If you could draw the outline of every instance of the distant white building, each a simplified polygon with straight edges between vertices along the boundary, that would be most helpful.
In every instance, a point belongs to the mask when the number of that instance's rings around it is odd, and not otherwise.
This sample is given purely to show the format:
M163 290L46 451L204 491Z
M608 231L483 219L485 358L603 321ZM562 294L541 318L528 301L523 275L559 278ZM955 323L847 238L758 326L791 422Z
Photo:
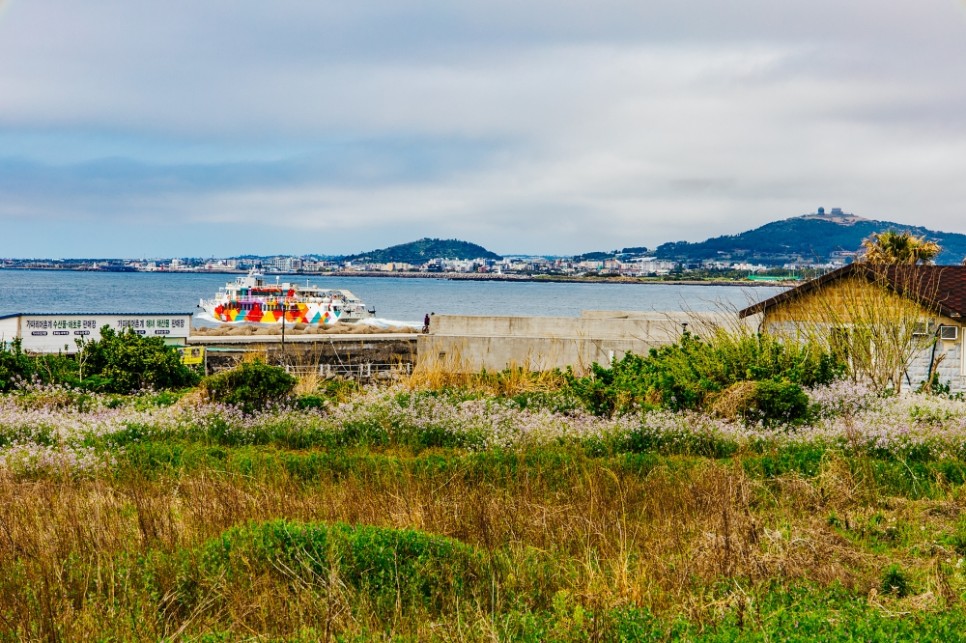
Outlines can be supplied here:
M635 274L640 276L655 275L665 275L671 272L676 266L675 262L670 261L658 260L653 257L643 257L633 259L628 263L633 267L630 274Z
M302 267L302 259L297 257L285 256L277 256L270 262L275 271L282 272L294 272L300 270Z
M753 264L746 262L739 262L731 265L731 269L739 271L750 272L764 272L768 270L768 267L762 264Z

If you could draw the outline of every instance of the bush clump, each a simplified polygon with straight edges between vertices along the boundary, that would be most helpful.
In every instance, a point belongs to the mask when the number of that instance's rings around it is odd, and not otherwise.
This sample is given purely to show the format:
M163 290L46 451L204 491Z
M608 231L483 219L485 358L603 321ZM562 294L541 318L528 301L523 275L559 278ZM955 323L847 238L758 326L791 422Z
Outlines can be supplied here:
M13 388L18 380L27 380L32 376L35 370L32 361L22 350L22 341L18 338L11 342L9 348L5 342L0 342L0 392L6 392Z
M808 397L800 385L787 381L763 380L761 381L744 381L736 383L726 389L710 404L710 411L716 415L729 419L740 419L749 424L760 423L766 426L781 424L798 424L808 419L810 407Z
M105 325L101 330L101 339L83 344L76 358L77 380L62 382L101 392L124 394L147 389L156 390L178 388L195 385L199 378L197 373L182 363L176 349L165 344L161 337L142 337L130 329L119 333Z
M568 378L568 387L587 409L598 415L618 415L650 408L664 408L672 410L707 410L730 387L741 382L771 383L745 388L751 392L739 415L753 421L770 421L804 417L807 401L801 388L833 382L844 374L844 365L832 354L814 343L786 344L769 335L727 331L719 329L706 341L686 332L676 344L651 349L647 357L628 353L609 368L594 364L590 375L578 378L571 374Z
M55 354L29 355L23 351L21 342L18 338L8 345L0 344L0 392L6 392L23 382L64 385L101 393L127 394L143 390L176 389L195 385L200 378L196 372L183 364L175 348L167 345L161 337L142 337L131 329L119 333L107 326L101 329L101 339L78 343L79 350L75 355Z
M896 564L891 564L884 570L880 584L881 593L894 595L900 598L910 595L910 583L906 573Z
M438 615L452 611L462 602L482 597L487 587L486 560L476 549L459 541L414 530L342 524L302 523L283 520L233 528L205 545L187 560L179 576L178 598L182 607L193 612L201 602L216 610L219 603L239 594L253 594L266 577L274 577L282 585L328 587L334 593L344 588L367 604L373 614L392 615L401 609L405 614L413 610Z
M283 368L270 365L260 360L248 361L235 368L217 373L204 379L201 386L203 392L209 400L234 405L249 413L263 409L271 403L282 401L290 395L298 381Z

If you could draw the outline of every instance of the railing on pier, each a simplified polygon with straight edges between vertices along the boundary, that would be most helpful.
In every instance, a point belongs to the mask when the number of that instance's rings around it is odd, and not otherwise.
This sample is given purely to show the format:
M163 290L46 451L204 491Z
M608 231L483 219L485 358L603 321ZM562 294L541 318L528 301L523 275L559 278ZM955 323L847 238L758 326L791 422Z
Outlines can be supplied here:
M355 364L329 364L325 363L314 366L295 366L289 365L285 367L287 372L294 375L317 375L326 379L338 377L350 378L359 380L386 379L411 375L413 364L407 362L387 363L375 363L367 362Z

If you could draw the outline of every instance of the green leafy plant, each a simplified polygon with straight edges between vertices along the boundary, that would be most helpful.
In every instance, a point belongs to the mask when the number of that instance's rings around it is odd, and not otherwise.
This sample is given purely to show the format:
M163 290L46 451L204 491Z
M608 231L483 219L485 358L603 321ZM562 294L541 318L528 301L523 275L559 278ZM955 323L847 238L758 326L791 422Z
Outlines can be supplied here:
M302 523L283 520L232 528L202 547L197 558L184 568L179 579L179 598L187 608L204 598L211 600L211 593L223 592L226 584L233 590L252 584L267 574L278 577L280 583L319 583L321 579L364 593L378 613L391 614L396 610L420 609L436 615L453 609L460 601L485 595L486 559L474 548L455 540L410 529L395 529L344 524Z
M891 594L901 598L910 594L910 583L905 572L896 564L891 564L886 569L883 574L880 585L881 591L885 594Z
M730 419L740 419L748 423L760 423L766 426L782 424L796 424L808 419L810 410L808 397L800 385L787 381L764 380L760 381L741 381L727 388L713 403L710 410L720 416Z
M283 400L291 393L298 380L280 367L272 366L260 360L255 360L205 378L201 384L203 392L210 400L234 405L249 413L262 409L271 403Z
M769 335L719 329L706 341L686 332L676 344L652 349L646 357L629 353L609 368L594 364L590 375L579 378L569 373L568 385L575 396L592 412L599 415L616 415L656 406L677 411L706 409L728 388L739 382L773 382L754 388L753 399L741 415L752 421L804 417L805 396L800 387L829 383L844 374L844 366L832 353L822 349L817 343L784 343Z
M22 342L20 338L16 338L8 345L0 341L0 391L6 392L15 386L16 381L22 379L29 379L35 371L33 362L22 349Z
M178 388L197 384L198 375L182 363L176 350L159 337L142 337L130 329L119 333L106 326L101 329L101 339L81 344L81 350L77 356L77 384L85 388L112 393L126 393L146 389L163 389Z

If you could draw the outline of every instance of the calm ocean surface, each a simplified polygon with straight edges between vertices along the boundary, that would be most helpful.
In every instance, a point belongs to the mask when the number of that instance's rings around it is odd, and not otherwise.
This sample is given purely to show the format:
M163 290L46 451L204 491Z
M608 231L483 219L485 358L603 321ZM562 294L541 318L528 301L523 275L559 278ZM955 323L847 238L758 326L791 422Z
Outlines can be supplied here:
M361 298L381 319L420 323L425 313L483 315L578 316L581 310L671 311L719 311L740 308L783 291L779 287L687 286L648 284L593 284L475 281L417 278L361 277L312 277L307 280L324 288L347 288ZM79 312L96 313L129 312L142 313L157 312L200 313L197 304L201 298L208 298L235 275L183 273L112 273L53 271L0 270L0 315L24 312ZM281 281L305 283L306 277L282 275Z

